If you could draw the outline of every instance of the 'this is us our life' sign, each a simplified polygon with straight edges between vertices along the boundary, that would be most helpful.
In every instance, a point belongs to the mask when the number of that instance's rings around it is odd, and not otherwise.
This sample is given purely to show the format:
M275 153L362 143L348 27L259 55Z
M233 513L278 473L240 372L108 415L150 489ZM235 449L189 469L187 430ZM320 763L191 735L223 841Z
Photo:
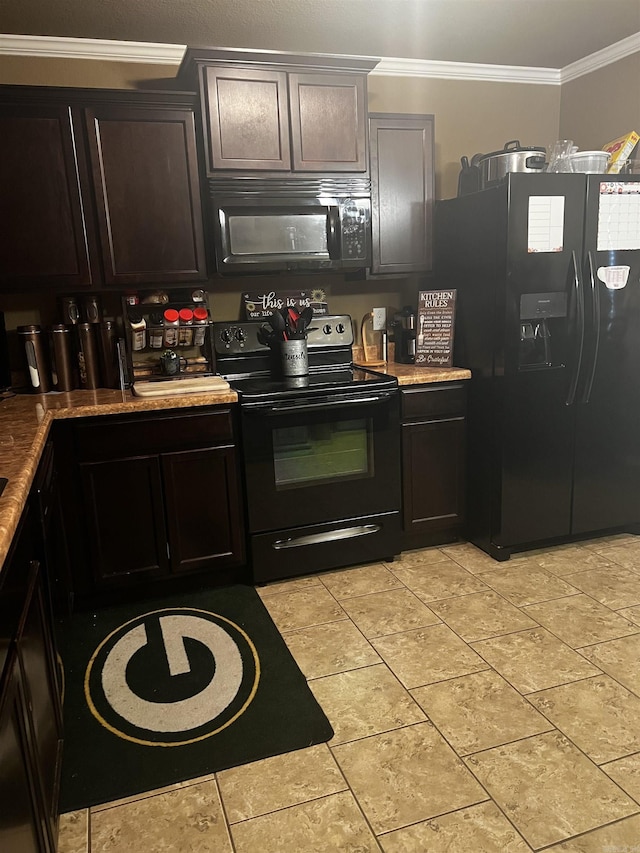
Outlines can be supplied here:
M451 367L453 363L453 348L455 320L456 290L424 291L419 292L416 338L416 352L415 363L423 366L442 367Z

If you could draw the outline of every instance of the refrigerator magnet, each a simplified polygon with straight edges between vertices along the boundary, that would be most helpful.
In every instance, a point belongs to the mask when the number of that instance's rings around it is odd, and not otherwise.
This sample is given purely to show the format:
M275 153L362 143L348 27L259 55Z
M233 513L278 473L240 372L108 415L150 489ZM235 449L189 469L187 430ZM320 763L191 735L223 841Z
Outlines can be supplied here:
M617 266L599 267L597 270L597 276L606 286L609 289L615 290L624 288L627 283L630 271L630 266L622 265L615 265Z

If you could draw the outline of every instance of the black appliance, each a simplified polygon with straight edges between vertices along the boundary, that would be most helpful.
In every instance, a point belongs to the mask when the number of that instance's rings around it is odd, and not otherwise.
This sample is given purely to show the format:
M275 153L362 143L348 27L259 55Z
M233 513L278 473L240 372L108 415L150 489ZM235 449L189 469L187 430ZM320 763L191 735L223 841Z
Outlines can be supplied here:
M417 341L416 336L416 311L409 306L405 306L401 311L394 315L392 326L395 345L395 361L399 363L411 364L415 363L416 349L416 345Z
M371 210L370 181L360 176L299 179L294 181L246 178L221 179L210 181L210 188L217 270L222 274L250 274L281 271L319 271L346 270L371 266Z
M11 377L9 359L9 354L6 329L5 324L4 313L0 310L0 392L8 390L11 386Z
M514 173L495 188L437 203L435 222L435 272L438 286L457 288L455 363L471 369L468 420L469 451L468 538L497 559L507 559L512 552L546 542L574 539L607 531L634 530L640 522L640 243L640 182L632 176Z
M239 394L244 470L253 579L256 584L364 562L393 558L400 550L401 521L399 395L396 379L352 366L353 335L350 316L315 317L308 330L309 376L280 378L277 353L259 343L257 335L262 322L213 323L217 369Z

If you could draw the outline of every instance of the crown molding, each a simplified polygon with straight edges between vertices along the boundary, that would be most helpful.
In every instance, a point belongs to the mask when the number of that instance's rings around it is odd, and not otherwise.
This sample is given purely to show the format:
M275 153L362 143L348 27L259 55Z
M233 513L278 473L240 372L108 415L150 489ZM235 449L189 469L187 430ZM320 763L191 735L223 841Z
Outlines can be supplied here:
M640 32L639 32L565 67L561 71L561 83L568 82L605 67L640 51Z
M370 73L376 75L413 77L494 82L529 83L537 84L560 85L560 69L517 66L509 66L394 58L382 58L380 62Z
M184 45L63 37L8 35L0 34L0 55L28 56L54 58L102 60L152 64L179 65L186 49Z
M640 51L640 32L561 69L421 60L391 57L383 58L370 73L376 75L417 77L422 78L557 85L576 79ZM0 55L27 56L72 59L84 59L179 66L186 49L184 45L63 37L0 34Z

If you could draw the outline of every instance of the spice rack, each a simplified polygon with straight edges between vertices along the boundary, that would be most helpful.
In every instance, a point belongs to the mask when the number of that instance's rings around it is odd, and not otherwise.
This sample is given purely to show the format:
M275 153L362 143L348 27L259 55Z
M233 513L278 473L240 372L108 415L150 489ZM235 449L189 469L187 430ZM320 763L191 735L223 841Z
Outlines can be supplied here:
M215 357L212 344L211 317L205 292L201 290L190 292L180 291L176 292L158 291L152 293L128 292L122 298L122 312L128 373L130 385L139 380L151 381L215 375Z

